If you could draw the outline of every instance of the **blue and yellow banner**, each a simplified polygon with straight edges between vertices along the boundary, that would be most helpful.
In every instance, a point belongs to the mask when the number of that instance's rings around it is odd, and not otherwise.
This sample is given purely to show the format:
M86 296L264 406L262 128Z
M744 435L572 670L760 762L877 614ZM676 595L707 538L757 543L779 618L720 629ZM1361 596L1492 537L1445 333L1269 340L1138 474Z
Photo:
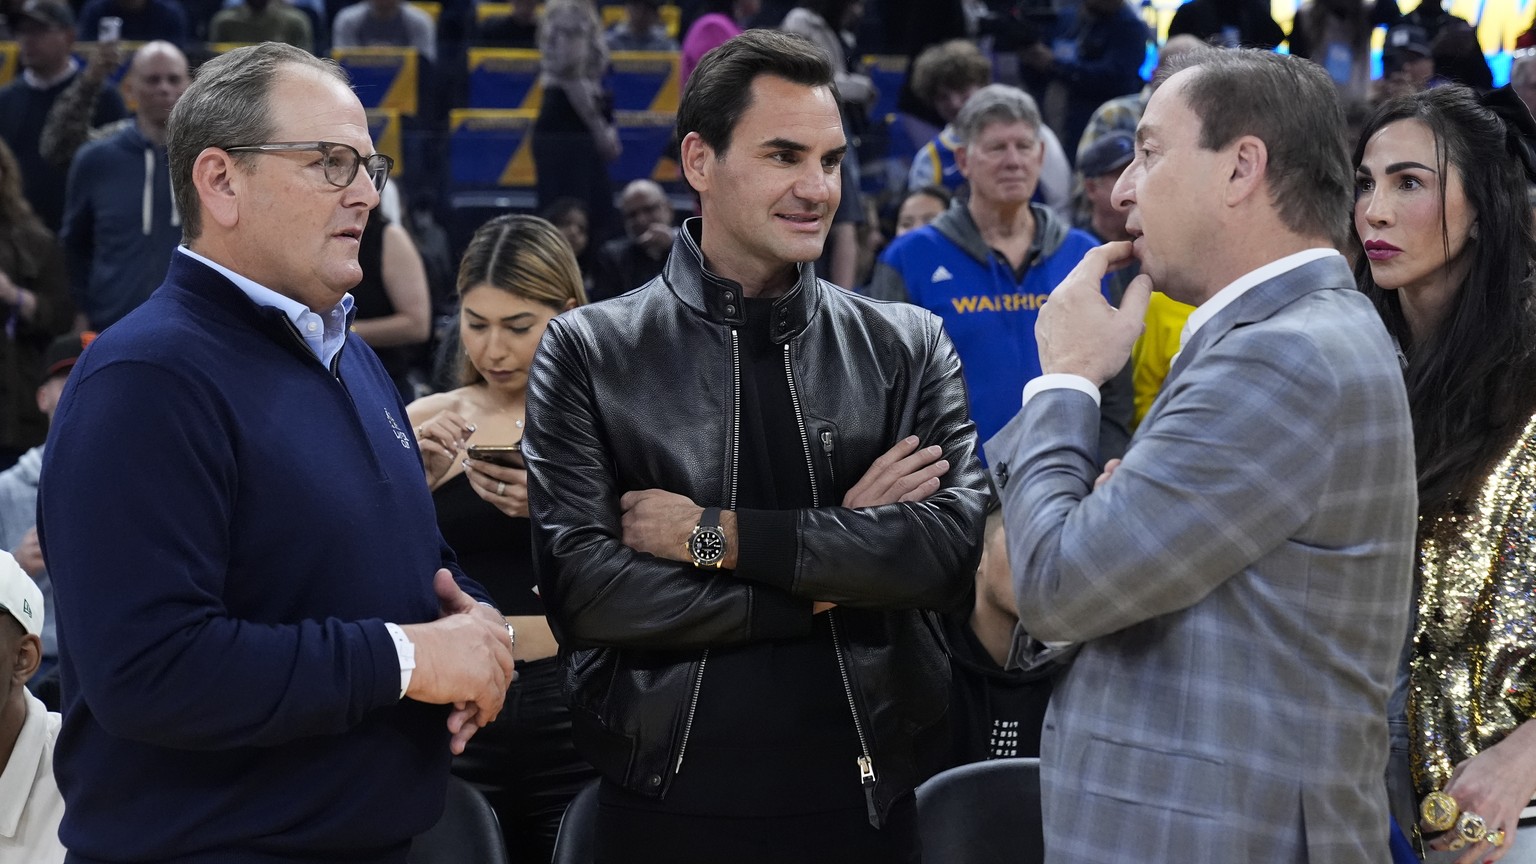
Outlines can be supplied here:
M353 88L365 109L391 109L406 117L414 117L418 109L418 54L415 48L387 47L334 48L332 55L347 71L351 79Z
M676 113L679 100L679 55L674 52L614 52L611 56L610 68L604 82L612 94L615 111L662 112Z
M540 52L531 49L469 48L467 56L469 79L468 107L478 109L521 109L537 111L541 105L542 87L539 82Z
M402 120L399 112L391 109L375 109L367 111L369 131L375 151L388 155L394 159L394 164L391 174L392 178L403 177L406 172L406 162L403 145Z
M535 180L534 167L531 149L531 134L536 112L528 110L482 109L455 109L450 114L450 177L452 185L461 188L516 187L533 187Z
M617 129L622 148L621 156L609 166L609 173L614 182L621 185L636 179L648 178L660 183L672 182L680 179L680 170L676 161L668 155L676 119L674 114L669 112L617 111L615 117Z

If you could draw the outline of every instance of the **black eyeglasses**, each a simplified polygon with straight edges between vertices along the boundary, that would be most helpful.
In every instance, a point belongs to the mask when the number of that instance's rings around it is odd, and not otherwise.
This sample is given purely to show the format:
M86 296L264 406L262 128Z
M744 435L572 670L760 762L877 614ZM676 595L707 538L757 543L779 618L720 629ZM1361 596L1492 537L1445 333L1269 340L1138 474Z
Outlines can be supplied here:
M228 152L298 152L311 151L321 153L325 179L332 185L341 188L347 188L353 183L360 167L364 167L376 191L382 193L395 161L387 155L376 153L364 159L354 147L341 143L322 141L306 142L291 142L233 146L221 148Z

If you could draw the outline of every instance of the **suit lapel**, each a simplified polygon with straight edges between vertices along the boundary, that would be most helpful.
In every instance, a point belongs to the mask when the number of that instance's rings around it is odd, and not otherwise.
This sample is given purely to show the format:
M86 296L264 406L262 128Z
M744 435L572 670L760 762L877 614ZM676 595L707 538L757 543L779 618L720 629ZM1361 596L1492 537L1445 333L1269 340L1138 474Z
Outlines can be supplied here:
M1160 411L1175 379L1210 346L1214 344L1235 328L1268 319L1299 299L1315 291L1328 290L1354 290L1353 277L1342 257L1331 257L1309 262L1253 287L1203 325L1180 351L1163 382L1159 394L1139 428L1148 426Z

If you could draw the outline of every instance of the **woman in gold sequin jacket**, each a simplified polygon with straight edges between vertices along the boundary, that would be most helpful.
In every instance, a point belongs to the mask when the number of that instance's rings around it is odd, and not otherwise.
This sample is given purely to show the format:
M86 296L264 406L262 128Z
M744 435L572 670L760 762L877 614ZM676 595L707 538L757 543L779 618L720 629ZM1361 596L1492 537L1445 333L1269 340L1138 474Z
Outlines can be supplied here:
M1416 441L1420 522L1416 613L1398 705L1405 701L1406 753L1394 753L1394 812L1405 831L1414 831L1419 799L1437 790L1449 794L1461 814L1473 813L1486 824L1487 839L1479 839L1476 820L1460 820L1442 835L1426 834L1428 862L1536 862L1536 831L1518 826L1536 823L1530 801L1536 793L1536 517L1536 297L1531 280L1536 243L1525 187L1536 175L1529 139L1536 134L1536 121L1507 88L1481 97L1465 87L1448 86L1388 100L1369 118L1356 148L1357 190L1353 221L1360 252L1355 274L1402 350Z

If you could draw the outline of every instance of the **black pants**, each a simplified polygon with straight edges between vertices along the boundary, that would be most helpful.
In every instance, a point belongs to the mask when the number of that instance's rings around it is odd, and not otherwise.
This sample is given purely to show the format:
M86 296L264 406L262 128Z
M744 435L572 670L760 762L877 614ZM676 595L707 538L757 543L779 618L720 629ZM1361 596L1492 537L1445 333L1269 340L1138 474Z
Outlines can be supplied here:
M550 862L559 822L567 806L583 786L598 775L576 752L570 736L570 722L557 659L553 657L517 665L518 680L511 686L501 716L472 738L464 753L453 761L453 773L479 787L498 815L511 862Z

